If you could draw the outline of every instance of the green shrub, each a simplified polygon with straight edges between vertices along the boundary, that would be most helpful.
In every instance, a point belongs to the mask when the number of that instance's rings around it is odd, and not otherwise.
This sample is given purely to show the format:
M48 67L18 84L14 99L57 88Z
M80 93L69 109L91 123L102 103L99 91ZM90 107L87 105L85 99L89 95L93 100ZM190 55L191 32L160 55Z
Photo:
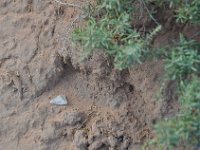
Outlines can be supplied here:
M199 74L200 72L200 54L199 52L200 48L200 44L192 40L187 40L181 36L180 41L180 43L175 47L171 49L170 53L166 59L165 62L166 62L165 69L168 79L172 80L176 80L180 81L186 78L188 75L193 74Z
M147 3L152 2L154 2L157 6L162 7L170 6L166 8L173 8L175 10L177 21L183 23L189 22L192 23L200 23L200 1L198 0L151 0L147 0Z
M156 33L159 32L161 27L159 26L153 31L145 37L141 37L141 36L137 31L133 29L131 25L132 19L132 15L134 11L134 6L133 4L134 0L120 0L122 1L116 0L98 0L97 3L91 11L87 21L86 27L77 29L74 31L72 37L74 42L79 42L85 51L86 56L92 53L93 51L101 49L105 51L108 54L114 57L114 63L115 67L121 70L130 67L135 64L141 63L147 53L148 49L147 44L148 46L149 42Z
M90 18L88 22L87 28L81 29L76 30L74 31L73 40L81 42L80 43L84 48L86 55L86 56L90 54L95 50L103 49L107 54L114 56L115 61L115 65L118 69L122 69L127 67L131 65L133 62L140 63L140 60L142 56L145 51L144 47L144 43L137 32L131 29L130 25L128 23L128 18L127 14L121 14L123 15L116 19L111 19L105 18L97 22L94 18Z
M180 8L178 8L177 13L178 11L177 16L177 20L183 23L187 22L196 23L200 23L200 1L198 0L193 0L189 1L186 1L185 4L184 2Z
M173 149L177 146L182 143L186 143L184 144L189 147L190 146L194 147L200 144L200 79L198 78L194 78L189 84L181 86L181 91L180 93L181 95L179 99L180 105L180 111L175 117L161 121L160 122L156 124L155 128L157 135L157 136L154 140L156 147L162 149Z
M172 150L176 147L182 145L184 142L184 146L188 149L196 146L200 144L200 81L198 77L192 77L195 76L199 76L200 70L200 44L193 40L187 40L182 36L180 36L180 42L167 53L165 60L165 69L168 80L176 80L178 84L179 94L180 111L173 117L166 119L164 119L157 123L155 127L156 134L156 138L151 141L155 144L156 149L162 150L167 149Z

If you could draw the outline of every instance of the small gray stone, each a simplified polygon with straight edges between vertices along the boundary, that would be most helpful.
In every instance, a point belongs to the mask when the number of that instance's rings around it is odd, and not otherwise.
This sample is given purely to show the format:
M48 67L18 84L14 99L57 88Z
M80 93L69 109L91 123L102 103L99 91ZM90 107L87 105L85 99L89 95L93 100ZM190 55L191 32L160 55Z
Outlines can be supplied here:
M50 101L51 104L60 105L67 105L68 103L68 102L65 96L60 95Z
M120 104L119 100L113 99L109 101L109 105L113 108L119 108Z

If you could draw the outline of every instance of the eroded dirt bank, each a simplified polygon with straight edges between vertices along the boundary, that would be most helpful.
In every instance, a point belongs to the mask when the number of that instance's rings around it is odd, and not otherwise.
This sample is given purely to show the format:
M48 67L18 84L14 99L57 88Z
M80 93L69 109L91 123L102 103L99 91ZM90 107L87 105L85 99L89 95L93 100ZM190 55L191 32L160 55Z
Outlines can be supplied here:
M1 0L0 3L0 121L0 149L14 150L12 149L25 150L36 149L53 150L57 149L62 150L127 150L138 150L140 146L146 138L153 137L152 126L163 114L170 114L177 105L167 105L161 102L155 101L155 96L161 83L161 79L163 72L162 62L148 62L139 66L133 70L127 70L120 72L114 70L107 57L103 52L97 52L87 60L81 63L79 61L80 50L74 49L68 44L68 26L77 14L77 9L62 6L53 1L43 0ZM54 106L49 103L50 99L58 95L66 95L69 101L69 105L62 107Z

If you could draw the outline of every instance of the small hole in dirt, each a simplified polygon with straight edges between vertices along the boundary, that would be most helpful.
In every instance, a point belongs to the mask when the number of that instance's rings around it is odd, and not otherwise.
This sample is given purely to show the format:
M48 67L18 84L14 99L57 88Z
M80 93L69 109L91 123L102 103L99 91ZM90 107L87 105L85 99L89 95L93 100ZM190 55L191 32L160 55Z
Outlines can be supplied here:
M134 86L133 85L129 85L129 92L133 92L134 90Z
M122 136L118 137L118 141L121 142L123 142L124 138L123 134Z
M156 119L153 119L152 122L154 124L156 124Z
M46 20L44 23L45 27L46 26L49 24L49 20Z

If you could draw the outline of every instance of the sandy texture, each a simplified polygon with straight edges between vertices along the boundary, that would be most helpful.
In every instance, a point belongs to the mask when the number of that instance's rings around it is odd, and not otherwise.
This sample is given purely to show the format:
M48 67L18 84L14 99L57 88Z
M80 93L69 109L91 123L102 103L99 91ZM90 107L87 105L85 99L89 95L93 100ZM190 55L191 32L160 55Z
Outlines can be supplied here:
M153 137L152 128L154 123L164 114L169 114L174 111L173 104L171 108L167 108L168 104L156 101L156 93L161 85L163 72L163 64L161 61L153 62L147 62L134 69L121 72L115 70L109 61L110 60L103 52L99 51L83 62L80 63L79 58L81 49L74 49L69 43L68 26L78 13L77 9L59 5L53 1L43 0L1 0L0 3L0 121L0 150L11 150L15 149L22 150L115 150L138 150L142 143L148 138ZM52 105L48 101L59 95L66 95L69 101L69 105L61 107Z

